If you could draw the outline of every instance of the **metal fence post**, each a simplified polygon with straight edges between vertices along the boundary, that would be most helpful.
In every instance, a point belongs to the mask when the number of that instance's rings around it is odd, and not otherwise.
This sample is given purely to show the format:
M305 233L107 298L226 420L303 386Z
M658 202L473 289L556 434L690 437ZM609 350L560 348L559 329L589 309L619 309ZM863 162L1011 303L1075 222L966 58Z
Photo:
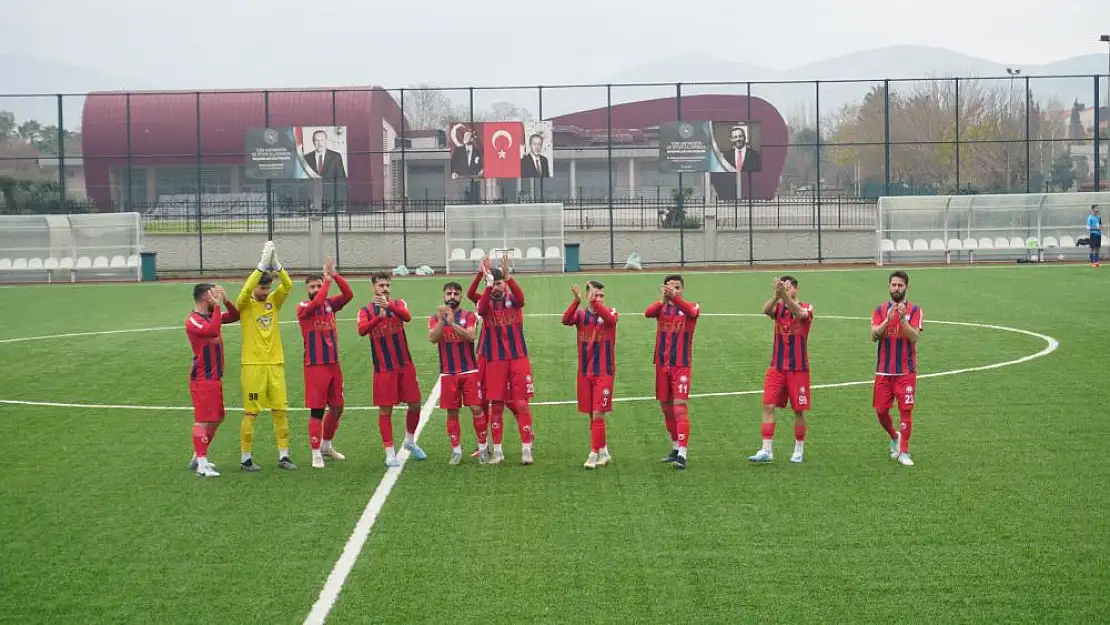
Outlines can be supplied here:
M675 213L679 222L680 265L685 267L684 227L686 219L685 206L685 189L683 179L683 175L680 170L678 174L678 190L676 200L676 209ZM679 82L675 84L676 90L676 121L682 121L682 83Z
M612 122L612 85L607 83L606 90L607 147L607 168L608 186L607 197L609 224L609 236L610 258L609 265L611 269L615 267L615 244L613 198L613 165Z
M1094 173L1093 178L1094 186L1093 190L1097 192L1101 191L1100 146L1101 141L1100 132L1100 105L1100 76L1094 75L1094 141L1093 145L1094 151ZM1107 164L1108 176L1110 176L1110 150L1108 150ZM1110 74L1107 79L1110 80Z
M202 196L202 176L201 172L202 158L201 106L201 93L197 91L195 101L195 137L196 147L195 151L196 183L195 199L196 203L196 218L198 238L198 253L200 269L203 274L204 266L204 256Z
M125 97L126 153L126 171L125 175L127 187L125 198L126 211L129 212L133 210L133 197L132 193L133 185L133 178L131 132L131 95L129 92Z
M954 155L955 169L955 194L960 194L960 141L961 137L960 124L960 78L955 78L954 92L955 108L954 120L955 126L954 130L955 134Z
M1024 79L1025 99L1025 160L1025 193L1031 193L1031 130L1030 111L1031 107L1030 78L1027 74ZM1097 102L1096 104L1096 116L1097 114Z
M268 239L273 240L274 225L273 202L272 180L268 177L265 181L266 205L266 218ZM271 123L269 90L263 91L264 103L264 126L269 129Z
M333 231L335 247L335 251L334 262L337 267L341 267L340 251L339 220L338 211L340 204L338 196L339 194L339 181L337 177L333 179L333 195L332 199L333 225ZM338 126L337 113L337 104L336 91L332 89L332 126Z
M890 83L889 79L884 79L884 161L884 196L890 196L890 136L890 97L889 87Z
M748 213L747 217L748 227L748 239L749 265L754 265L754 233L753 220L754 212L753 195L749 190L747 203ZM751 81L746 82L746 119L751 120ZM739 203L742 198L737 196L736 202Z
M817 257L818 263L823 263L822 218L822 202L821 155L822 157L821 144L820 107L820 81L815 81L816 141L816 184L815 191L817 230Z
M536 193L535 186L538 180L539 187L539 198L540 202L544 202L544 188L545 178L541 176L532 180L533 188L531 189L533 198L535 198ZM543 85L537 85L538 97L538 117L541 122L544 120L543 115Z
M60 199L60 208L63 214L68 214L67 187L66 183L65 160L65 143L63 95L57 93L58 135L58 176Z

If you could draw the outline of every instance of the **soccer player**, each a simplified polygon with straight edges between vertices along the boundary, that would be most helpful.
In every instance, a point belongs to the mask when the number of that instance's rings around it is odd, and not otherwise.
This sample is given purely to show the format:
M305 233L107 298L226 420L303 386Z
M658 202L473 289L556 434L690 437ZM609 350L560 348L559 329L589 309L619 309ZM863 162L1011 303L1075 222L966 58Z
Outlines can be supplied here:
M773 460L772 444L775 428L775 408L786 408L788 401L795 415L794 427L795 449L790 459L792 463L803 463L804 445L807 429L805 412L811 407L808 352L808 338L813 322L813 305L797 300L798 280L789 274L773 280L773 295L764 305L762 312L774 320L773 348L770 365L766 371L763 390L763 404L761 430L762 448L748 460L758 463L767 463Z
M459 411L464 405L470 410L478 443L479 458L483 462L488 460L489 453L487 443L487 419L483 411L478 365L475 353L475 343L478 319L474 312L461 308L462 286L456 282L447 282L443 288L444 304L439 306L436 315L429 318L429 342L438 345L441 379L440 408L447 410L447 432L452 448L449 464L456 465L461 462L462 456Z
M284 367L284 356L279 324L279 313L293 286L292 279L281 265L272 241L266 241L258 267L248 278L237 299L243 333L241 386L243 397L244 415L240 427L241 469L252 473L262 468L253 461L252 452L255 421L260 411L267 409L271 411L279 459L278 468L293 470L297 468L291 460L289 450L290 434L288 414L288 403ZM278 288L272 289L275 272L279 280Z
M227 298L223 289L213 284L197 284L193 290L194 309L187 318L185 328L193 354L190 376L190 393L194 411L194 421L192 432L194 453L188 466L201 477L219 477L220 473L207 457L208 448L225 416L222 380L225 364L221 328L223 323L233 323L239 319L239 311ZM220 312L221 303L226 308L226 312Z
M582 300L580 288L576 285L572 286L573 299L561 318L563 324L577 329L578 372L577 379L577 397L578 411L590 417L591 451L584 465L588 470L611 463L611 458L607 445L605 415L612 410L615 369L615 347L618 312L604 306L605 292L604 285L597 281L588 281L586 287L587 304L584 310L579 308Z
M401 466L394 448L392 418L393 407L402 403L407 404L404 448L419 461L427 458L426 453L416 444L415 435L420 419L421 394L404 327L413 318L404 300L391 299L391 277L385 273L377 273L371 277L375 297L359 311L358 330L360 336L369 336L374 369L373 378L373 402L379 409L379 428L386 454L385 463L387 467Z
M1089 214L1087 220L1087 227L1089 235L1090 259L1090 263L1092 267L1100 267L1101 263L1100 256L1101 241L1102 231L1101 233L1102 220L1099 214L1099 209L1098 205L1091 205Z
M490 260L487 256L480 262L478 270L467 292L467 298L476 306L480 300L480 288L483 281L492 285L491 266ZM488 418L491 413L491 406L487 396L480 393L483 413L486 417L487 433L488 439ZM479 376L479 392L481 383L484 378L484 371L485 359L480 350L477 357L477 364ZM483 460L489 460L488 456L483 453L480 447L471 454L472 457L477 457ZM477 345L481 345L484 340L484 325L479 330Z
M482 393L491 403L490 421L494 450L488 463L499 464L505 459L502 446L504 411L507 406L516 418L522 445L521 463L526 466L534 463L532 444L534 440L533 423L529 402L534 395L534 383L523 328L524 293L519 285L509 274L508 254L502 256L501 267L491 269L492 284L486 287L479 300L478 312L483 322L480 352L485 361L483 373Z
M923 328L923 314L920 306L906 300L910 277L903 271L893 271L888 280L890 299L876 308L872 313L871 340L877 343L877 365L873 391L873 404L880 423L890 437L890 457L906 467L914 464L909 453L909 443L912 432L912 414L916 401L917 358L916 347ZM894 430L889 409L897 402L900 419L900 430Z
M338 357L338 347L336 327L336 314L353 299L353 292L345 279L336 272L333 260L329 257L325 262L323 273L308 276L305 281L309 299L298 304L297 315L304 344L304 368L305 404L310 412L308 428L313 468L325 468L324 456L341 461L346 457L334 448L333 441L344 408L343 377ZM333 281L338 287L341 294L329 298L327 293Z
M685 469L687 465L687 448L690 430L688 404L691 376L693 339L700 310L698 304L683 299L684 281L681 275L673 274L665 277L661 289L662 299L650 305L645 312L645 317L657 319L657 333L653 361L656 367L655 392L665 419L665 423L672 440L672 452L662 460L678 469Z

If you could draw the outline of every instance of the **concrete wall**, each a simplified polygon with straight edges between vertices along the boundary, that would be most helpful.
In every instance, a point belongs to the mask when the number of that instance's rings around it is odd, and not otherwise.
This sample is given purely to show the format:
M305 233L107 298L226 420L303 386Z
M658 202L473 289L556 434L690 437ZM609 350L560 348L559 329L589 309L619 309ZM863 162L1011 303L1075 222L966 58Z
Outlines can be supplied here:
M633 252L639 252L646 264L692 263L746 263L750 261L813 262L820 258L830 260L874 258L876 242L874 230L823 230L820 235L812 229L752 230L717 229L715 217L706 217L705 229L688 231L622 229L606 230L566 230L566 243L580 243L582 265L609 265L611 256L619 266ZM157 252L159 271L197 271L201 266L201 251L205 271L241 270L255 265L266 237L263 233L204 233L203 241L195 234L145 234L144 249ZM443 232L411 232L405 237L399 232L353 232L340 232L337 255L341 265L350 268L391 268L403 262L407 246L407 266L411 269L426 264L438 269L445 266L447 254ZM318 268L326 255L336 256L335 235L314 222L306 233L278 233L275 237L282 262L292 269ZM614 252L610 253L610 236Z

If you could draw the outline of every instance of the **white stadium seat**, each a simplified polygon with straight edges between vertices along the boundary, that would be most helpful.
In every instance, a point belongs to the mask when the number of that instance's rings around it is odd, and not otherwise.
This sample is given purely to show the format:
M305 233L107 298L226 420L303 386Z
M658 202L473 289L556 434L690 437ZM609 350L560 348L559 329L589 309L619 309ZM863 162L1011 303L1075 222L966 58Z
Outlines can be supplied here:
M137 268L140 264L140 257L138 254L134 254L127 257L127 268Z
M963 249L968 250L974 250L978 248L978 242L975 238L965 238L962 244Z
M79 270L84 269L88 269L92 267L92 262L89 257L85 256L81 256L77 261L75 268Z
M43 268L50 271L58 269L59 265L59 260L54 257L48 257L43 264Z
M23 258L16 258L12 263L11 270L23 270L27 269L27 260Z
M1004 237L997 237L994 242L994 247L1000 249L1006 249L1009 247L1013 247L1009 240Z
M11 259L7 258L0 258L0 270L10 270L12 264Z
M1009 240L1008 245L1009 247L1017 249L1024 247L1023 243L1020 237L1013 237Z
M58 263L58 268L62 270L72 270L74 267L74 259L70 257L62 257Z
M895 248L898 251L912 251L912 246L909 240L905 239L900 239L896 241Z
M541 249L537 247L528 247L525 253L525 257L528 259L542 259L543 253Z
M108 258L104 256L99 256L94 259L92 264L92 268L96 269L107 268L111 265Z
M1051 236L1046 236L1044 239L1044 246L1047 248L1054 248L1060 246L1056 238Z
M511 252L511 259L522 259L523 255L522 251L518 248L513 248Z
M929 248L928 243L925 239L917 239L913 241L913 247L912 245L914 251L928 251Z
M474 260L481 261L485 256L485 251L481 248L473 248L470 252L470 260Z
M987 237L981 237L978 242L978 249L993 249L993 243L991 239Z
M121 268L126 267L126 258L120 255L116 255L111 258L109 265L112 268Z
M546 258L560 258L561 254L558 248L554 246L546 248L545 255Z
M929 244L929 249L932 251L945 251L946 249L944 241L941 239L932 239Z
M1073 238L1067 235L1060 236L1059 244L1061 248L1070 248L1075 246L1075 242Z
M889 239L883 239L881 243L881 250L884 252L890 252L895 251L895 245L893 241Z
M952 250L959 251L957 250L962 250L962 244L959 239L953 238L948 241L947 245L947 249Z
M460 248L456 248L451 251L450 256L450 260L467 260L467 255L466 250Z
M32 270L40 270L44 269L44 264L42 258L33 258L28 261L27 269Z

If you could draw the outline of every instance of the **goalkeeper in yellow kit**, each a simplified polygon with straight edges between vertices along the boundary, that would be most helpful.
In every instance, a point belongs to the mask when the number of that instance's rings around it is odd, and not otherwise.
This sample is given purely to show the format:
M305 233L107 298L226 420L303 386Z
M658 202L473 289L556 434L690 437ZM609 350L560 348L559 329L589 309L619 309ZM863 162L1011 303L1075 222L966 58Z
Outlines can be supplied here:
M293 286L292 279L280 264L272 241L266 241L258 267L246 281L238 297L237 304L241 314L242 340L242 366L241 383L244 415L240 427L241 467L244 471L257 472L262 468L252 460L252 451L254 427L258 413L267 408L271 411L279 458L278 468L292 470L297 468L290 458L289 450L290 430L288 415L288 402L284 370L284 358L279 325L279 313ZM276 276L279 282L276 289L270 290Z

